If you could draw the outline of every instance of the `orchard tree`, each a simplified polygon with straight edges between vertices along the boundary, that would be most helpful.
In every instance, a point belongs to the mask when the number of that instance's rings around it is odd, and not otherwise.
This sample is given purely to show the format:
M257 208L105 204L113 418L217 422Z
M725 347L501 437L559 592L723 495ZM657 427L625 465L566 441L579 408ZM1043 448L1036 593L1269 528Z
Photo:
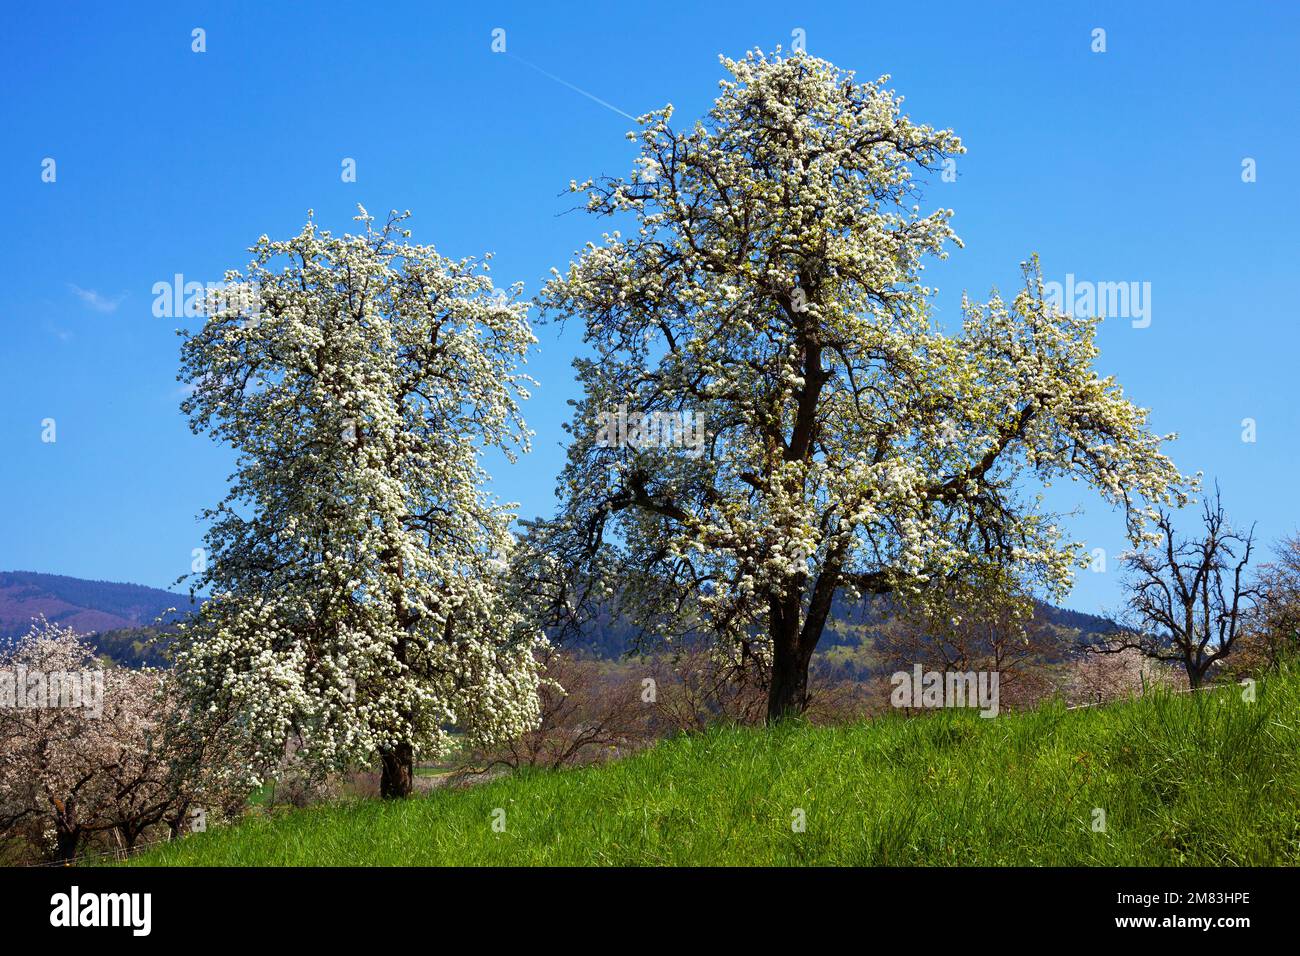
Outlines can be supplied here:
M998 671L1004 702L1010 689L1021 702L1040 695L1046 687L1044 665L1066 655L1067 646L1044 612L1030 596L1017 590L1017 583L1004 567L987 577L956 581L925 602L903 603L873 642L873 649L892 667L907 669L920 662L927 669L946 671Z
M1261 592L1259 584L1249 578L1247 570L1254 548L1254 528L1239 531L1228 521L1217 489L1213 500L1204 501L1202 515L1203 535L1184 538L1177 533L1171 513L1161 512L1156 521L1158 536L1156 545L1124 555L1130 597L1124 614L1128 628L1118 636L1093 649L1098 653L1119 653L1133 648L1149 659L1182 665L1192 689L1202 687L1211 668L1231 653L1246 630Z
M1263 565L1255 583L1260 594L1250 622L1257 640L1262 646L1269 662L1274 666L1300 649L1300 533L1283 539L1274 548L1273 560Z
M0 837L24 833L51 852L53 860L72 860L90 835L113 829L116 819L111 770L125 755L120 727L136 724L139 676L135 672L105 669L96 661L92 648L69 628L40 619L22 639L0 648L0 793ZM56 692L49 693L50 681L56 682Z
M182 832L240 816L247 804L249 768L240 735L220 732L209 721L197 726L187 717L188 704L172 670L129 671L119 667L148 693L137 692L131 699L134 706L119 721L119 735L129 743L124 755L107 770L115 796L114 827L121 845L129 851L143 835L177 837Z
M1063 315L1051 306L1035 261L1025 266L1026 284L1012 302L967 303L960 333L947 335L935 322L921 273L927 256L945 257L952 210L919 211L913 174L939 168L965 151L955 134L909 121L885 78L867 84L813 56L754 53L721 61L729 74L707 118L684 132L670 127L671 106L640 117L633 175L571 183L591 212L628 225L589 245L542 293L547 316L581 317L592 356L575 362L581 385L557 519L533 526L531 551L549 570L554 606L579 616L588 602L616 595L646 634L710 633L723 653L770 658L769 721L806 707L808 666L837 593L924 595L928 584L958 581L1007 568L1023 586L1060 593L1080 551L1025 488L1032 480L1083 479L1127 513L1129 534L1139 539L1153 503L1185 499L1185 483L1118 384L1093 371L1095 319ZM698 455L641 429L611 441L610 418L621 407L654 421L701 421L706 435Z
M514 539L507 528L513 514L485 493L482 454L496 448L512 461L529 440L518 406L529 380L519 369L534 338L516 294L495 290L485 261L445 259L428 246L411 244L396 212L379 228L362 208L360 235L333 236L312 223L287 241L258 240L246 272L228 272L226 289L213 295L206 324L183 342L182 378L194 391L182 404L193 428L231 446L239 455L229 494L209 512L208 559L196 585L212 594L184 636L177 662L200 718L243 729L257 766L267 770L279 763L290 735L302 743L296 755L330 770L378 759L385 798L410 794L416 754L432 756L445 749L458 729L472 744L486 745L530 727L537 715L535 650L540 639L502 599L501 578Z
M203 747L204 773L194 772L192 751L182 745L174 710L169 704L167 672L101 665L89 644L69 628L40 619L23 638L0 648L0 839L14 834L42 847L56 860L72 860L91 838L114 830L128 849L150 828L188 807L213 807L224 797L211 784L233 765L220 758L222 747L211 745Z

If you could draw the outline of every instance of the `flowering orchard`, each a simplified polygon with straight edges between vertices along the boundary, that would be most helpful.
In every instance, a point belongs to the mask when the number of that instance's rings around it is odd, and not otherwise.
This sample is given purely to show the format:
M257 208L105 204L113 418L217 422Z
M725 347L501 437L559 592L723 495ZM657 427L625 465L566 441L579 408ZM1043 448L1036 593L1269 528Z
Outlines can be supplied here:
M309 224L288 241L258 240L248 269L229 273L202 329L185 339L181 377L194 391L183 405L193 428L233 447L240 456L228 497L208 513L210 562L198 581L213 595L187 630L177 662L200 717L240 728L257 767L272 768L293 734L298 757L327 768L378 759L385 796L410 793L414 756L440 753L458 731L478 746L509 738L536 722L540 627L613 598L643 631L666 637L705 632L724 658L758 662L769 671L769 720L807 707L807 670L837 596L892 593L922 604L975 581L1002 580L1016 593L1062 593L1081 550L1029 489L1062 478L1084 481L1126 512L1129 537L1144 545L1156 507L1184 503L1193 483L1180 474L1117 383L1094 372L1096 320L1060 311L1032 259L1013 300L965 301L961 331L947 334L935 321L924 264L957 243L948 208L921 213L916 178L964 152L956 134L910 121L885 78L869 83L805 53L722 60L729 76L707 117L684 132L671 127L671 106L640 117L633 174L572 184L591 212L627 226L586 247L539 295L546 316L581 319L592 356L574 362L581 388L556 519L531 523L517 548L508 510L485 495L481 453L528 448L519 406L530 380L519 370L534 340L518 290L497 291L483 262L450 260L410 241L401 215L338 238ZM644 419L707 422L687 453L672 442L602 440L601 416L628 407Z
M195 817L219 819L244 801L246 769L228 737L198 735L184 718L184 704L168 671L106 665L96 659L91 644L67 627L40 619L23 638L0 646L0 687L16 678L17 701L0 690L0 844L26 845L50 860L68 861L94 841L130 850L144 836L161 832L173 835L193 826ZM94 681L68 682L75 675L92 676Z

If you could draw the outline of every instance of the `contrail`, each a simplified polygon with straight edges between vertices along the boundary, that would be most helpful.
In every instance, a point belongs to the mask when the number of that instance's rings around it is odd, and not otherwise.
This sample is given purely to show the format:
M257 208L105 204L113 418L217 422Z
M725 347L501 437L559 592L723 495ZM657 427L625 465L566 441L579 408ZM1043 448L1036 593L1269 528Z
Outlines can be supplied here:
M587 98L629 120L635 122L637 118L621 110L604 100L579 87L512 53L506 52L506 55Z

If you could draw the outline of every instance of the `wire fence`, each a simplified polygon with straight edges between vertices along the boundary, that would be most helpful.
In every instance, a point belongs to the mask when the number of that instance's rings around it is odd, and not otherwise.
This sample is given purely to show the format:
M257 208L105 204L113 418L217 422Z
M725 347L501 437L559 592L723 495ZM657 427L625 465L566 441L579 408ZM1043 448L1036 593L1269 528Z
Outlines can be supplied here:
M1144 681L1142 693L1135 697L1121 698L1115 698L1066 706L1066 710L1072 710L1090 708L1120 703L1127 699L1132 700L1148 696L1152 689L1157 688L1163 693L1186 694L1205 691L1220 690L1230 686L1240 687L1240 684L1210 684L1199 687L1177 688L1172 688L1162 685L1147 685Z
M136 844L131 847L120 846L90 853L79 853L74 859L18 864L22 868L52 868L73 867L109 861L122 862L147 849L173 842L171 837Z

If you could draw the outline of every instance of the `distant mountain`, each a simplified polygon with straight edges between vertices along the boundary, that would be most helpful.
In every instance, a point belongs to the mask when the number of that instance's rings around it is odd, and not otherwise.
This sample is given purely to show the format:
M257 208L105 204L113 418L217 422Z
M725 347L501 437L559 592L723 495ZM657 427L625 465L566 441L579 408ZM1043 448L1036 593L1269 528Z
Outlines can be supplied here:
M125 666L166 665L167 626L157 627L158 620L170 607L179 609L168 621L181 617L191 606L187 595L131 584L91 581L70 577L21 571L0 573L0 640L24 635L38 614L90 636L90 643L101 653ZM837 597L820 649L859 644L897 612L888 597L854 603ZM600 613L568 647L604 658L620 658L634 647L634 628L608 611ZM1100 636L1114 630L1114 624L1099 616L1039 603L1039 613L1051 623L1076 633L1074 639L1094 644Z
M1081 640L1090 644L1098 643L1105 635L1112 634L1119 629L1119 625L1111 619L1076 610L1058 607L1054 605L1038 602L1039 611L1053 624L1078 631Z
M64 576L22 571L0 572L0 639L22 636L29 630L33 618L42 615L51 622L67 626L82 634L97 634L153 626L170 607L183 611L189 606L189 596L139 585L87 580Z
M841 595L835 598L830 617L819 645L820 653L837 646L851 646L871 637L899 612L893 599L887 596L868 598L854 602ZM569 647L601 658L616 658L626 655L635 648L636 629L615 614L612 608L605 607L585 626L577 637L566 642ZM1116 631L1116 625L1104 617L1036 601L1037 614L1051 624L1074 633L1069 641L1096 644L1104 635Z

